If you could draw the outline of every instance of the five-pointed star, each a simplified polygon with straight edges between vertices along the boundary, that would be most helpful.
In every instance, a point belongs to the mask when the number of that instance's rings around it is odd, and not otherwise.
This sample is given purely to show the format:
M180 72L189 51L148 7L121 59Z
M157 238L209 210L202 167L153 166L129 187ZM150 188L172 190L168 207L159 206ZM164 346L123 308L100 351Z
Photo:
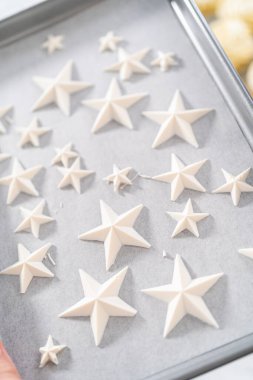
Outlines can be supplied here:
M38 196L38 192L35 188L31 181L31 179L42 169L42 165L38 165L28 169L24 169L20 162L16 158L13 165L12 174L8 176L0 178L0 185L9 185L7 200L7 204L11 204L21 192L31 195Z
M40 348L39 351L41 354L41 358L39 368L41 368L45 366L48 362L51 362L57 365L58 365L58 361L57 354L67 347L66 345L55 345L54 343L51 335L49 335L47 340L46 345Z
M126 245L129 246L133 246L149 248L150 244L136 232L133 226L144 205L139 205L120 215L118 215L104 202L100 200L100 206L102 222L100 226L78 236L80 240L91 240L102 241L104 242L106 265L106 270L108 270L113 264L122 246Z
M25 293L33 277L54 277L54 275L42 262L42 261L46 255L48 250L52 244L48 243L43 246L32 253L29 252L23 244L18 244L18 254L19 260L14 264L1 271L0 274L9 275L20 275L20 292Z
M238 252L243 255L252 259L253 259L253 248L246 248L242 249L238 249L240 250Z
M27 209L23 207L19 207L21 212L24 217L24 219L19 225L14 232L18 232L26 230L30 230L35 237L37 238L39 237L40 225L42 225L50 222L54 220L53 218L43 214L43 210L45 205L45 200L42 200L33 210Z
M52 161L52 165L54 165L58 163L62 163L64 167L68 167L69 159L70 159L78 157L78 154L70 149L72 149L72 143L68 143L62 148L55 148L56 154Z
M127 109L139 101L139 100L148 95L147 93L138 93L127 95L122 95L117 81L114 77L111 82L108 90L105 96L105 98L95 99L84 101L81 103L89 107L100 111L98 115L92 128L92 132L95 133L111 121L113 120L126 127L132 130L133 125L129 115Z
M208 276L192 279L180 256L176 254L173 276L172 283L165 285L153 288L142 290L145 294L147 294L169 304L168 307L163 336L166 337L183 318L185 315L189 314L212 326L218 328L218 325L214 318L207 307L202 297L219 279L224 273L220 273Z
M168 111L151 111L143 112L143 115L147 117L156 123L161 124L160 129L152 145L152 148L156 148L160 145L176 135L195 147L198 147L198 144L193 132L191 124L199 119L212 110L210 109L196 109L186 110L181 96L179 91L177 90L175 94L169 107Z
M119 71L120 73L120 79L123 80L128 80L134 73L143 74L149 74L150 72L149 68L147 67L142 63L141 62L149 51L151 49L147 48L143 49L137 52L132 54L128 54L123 48L119 48L118 51L118 62L108 67L105 71Z
M100 43L99 52L103 52L107 50L114 51L117 49L117 44L123 40L123 38L115 35L113 31L109 31L106 35L102 36L99 40Z
M70 113L70 94L78 92L87 88L91 86L91 84L85 82L75 81L71 80L73 61L69 61L63 68L60 72L57 77L53 79L51 78L40 77L38 76L34 77L33 80L43 91L42 95L40 97L34 105L32 110L34 111L39 109L50 104L55 103L67 117Z
M11 157L11 155L9 154L4 153L0 153L0 162L2 162Z
M207 160L202 160L192 164L185 166L179 158L175 154L171 154L171 171L158 175L153 177L153 179L167 183L171 183L171 200L174 201L178 198L185 188L202 192L206 191L205 189L199 182L195 177L195 176L199 170L206 161Z
M6 133L6 130L5 123L8 122L7 117L6 117L9 112L10 112L13 107L14 106L3 106L5 107L0 107L0 133Z
M151 62L151 66L160 66L160 70L163 72L167 71L171 66L176 66L177 64L176 60L175 59L175 54L170 52L166 53L159 51L158 53L158 57Z
M63 43L64 37L63 35L48 35L48 36L45 42L41 45L42 49L46 49L48 54L52 54L53 53L57 50L62 50L64 47Z
M81 269L79 271L84 292L85 297L61 314L58 316L63 317L79 317L83 316L85 317L90 316L91 325L96 345L99 345L101 341L110 316L129 317L127 316L133 317L137 312L136 310L121 299L118 294L128 269L128 267L126 267L104 283L102 284L98 283L95 279Z
M132 185L132 181L127 177L128 173L133 169L131 167L127 167L123 169L119 169L116 165L113 165L113 174L109 175L103 179L109 183L113 182L113 186L114 192L118 192L123 186L128 185Z
M69 185L72 185L77 192L81 194L80 182L81 178L84 178L89 175L94 173L94 171L80 169L80 158L77 158L74 162L69 168L63 167L58 167L57 169L63 174L63 178L61 180L58 185L58 188L63 188Z
M21 139L18 146L22 147L28 143L31 143L32 145L37 147L40 146L39 139L39 137L49 132L50 128L43 127L39 127L39 122L38 118L34 117L28 127L24 128L17 128L17 132L21 133Z
M229 192L231 193L231 197L234 205L237 206L239 203L241 192L253 192L253 186L252 186L245 182L247 178L251 169L252 168L248 168L236 176L234 176L223 169L222 170L224 177L225 177L226 183L223 185L214 190L213 189L213 193L224 193Z
M197 226L197 222L198 222L210 215L207 213L195 213L194 214L191 200L190 198L187 202L183 212L167 212L168 215L178 222L172 234L172 237L174 237L181 232L186 229L196 236L197 237L199 237L199 234Z

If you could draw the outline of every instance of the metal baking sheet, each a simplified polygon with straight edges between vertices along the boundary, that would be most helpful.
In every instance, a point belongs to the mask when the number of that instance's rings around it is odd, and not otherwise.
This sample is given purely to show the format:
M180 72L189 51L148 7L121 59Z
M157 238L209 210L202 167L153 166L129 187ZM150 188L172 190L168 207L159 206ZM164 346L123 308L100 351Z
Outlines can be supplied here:
M253 262L238 255L237 248L252 246L252 221L253 201L252 194L243 194L239 208L233 207L229 194L212 195L210 191L224 182L220 167L235 173L253 165L252 152L235 114L189 38L168 1L124 1L108 0L90 5L76 15L1 48L0 76L1 80L0 94L3 104L15 103L15 123L0 140L0 150L13 154L27 167L41 163L45 168L34 182L47 202L49 214L56 219L56 224L44 226L40 242L28 234L14 234L14 230L21 219L18 208L21 204L30 208L38 202L36 198L20 196L12 206L5 206L7 188L0 187L1 213L0 235L1 243L0 268L4 268L17 260L17 243L23 243L32 251L48 241L53 243L52 255L57 263L55 269L49 266L56 274L54 279L34 279L25 295L20 295L18 277L0 276L1 335L24 380L42 379L104 379L177 378L181 370L181 379L196 374L191 367L208 355L219 363L219 356L224 359L227 347L252 332L253 299L251 298ZM126 38L124 45L131 52L149 45L153 50L145 61L148 64L157 50L173 50L180 58L180 66L165 74L153 69L151 75L134 77L132 81L121 84L123 92L147 91L150 95L130 110L135 127L132 132L113 123L95 136L90 132L96 113L80 105L80 100L103 96L113 75L102 70L116 59L114 54L98 54L98 38L111 28ZM226 274L204 297L220 327L219 331L187 316L166 339L161 338L167 309L165 304L142 294L139 289L163 284L171 280L174 260L162 258L162 249L167 250L171 258L180 253L193 276L202 276L222 271ZM139 310L135 318L110 318L101 347L95 347L88 319L60 319L56 316L83 296L77 269L82 268L102 282L126 265L130 268L121 291L122 298ZM19 137L15 132L15 126L26 125L32 118L30 108L41 92L31 81L33 75L54 76L70 58L76 62L74 77L96 84L92 89L72 97L72 115L68 118L63 116L57 108L49 107L36 113L43 125L53 128L51 135L43 140L42 147L22 149L16 147ZM136 228L152 245L152 249L123 248L110 272L105 272L103 245L95 242L82 242L77 239L78 234L100 224L99 199L103 200L120 213L142 202L146 206L136 224ZM149 175L159 174L170 169L170 153L175 153L187 163L209 158L198 177L208 190L207 194L185 191L176 203L170 201L168 185L139 178L123 195L116 195L102 179L111 172L113 164L132 166L136 171ZM195 124L194 129L201 147L197 149L175 138L157 150L150 149L158 127L140 115L142 111L166 109L176 89L181 90L188 107L210 107L216 110ZM96 171L96 176L86 180L80 196L72 189L58 190L57 183L61 177L56 168L50 166L55 147L63 145L71 140L82 157L85 166ZM212 215L199 224L200 239L186 233L174 239L169 238L175 223L164 214L166 210L181 210L190 196L197 211L208 212ZM39 347L44 344L49 333L57 340L70 348L61 353L59 367L51 365L39 370ZM40 50L40 45L48 33L63 33L66 37L66 49L49 57ZM1 176L10 172L12 163L1 163ZM248 340L240 351L251 345ZM61 16L60 9L52 16Z

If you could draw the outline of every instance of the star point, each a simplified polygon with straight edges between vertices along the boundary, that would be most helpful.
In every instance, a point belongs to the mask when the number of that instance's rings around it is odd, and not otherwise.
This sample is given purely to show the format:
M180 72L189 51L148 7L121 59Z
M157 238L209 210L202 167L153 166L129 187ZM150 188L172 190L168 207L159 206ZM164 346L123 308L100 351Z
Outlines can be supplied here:
M10 156L12 155L4 153L0 153L0 163L12 157Z
M13 108L13 106L4 106L0 107L0 133L4 134L5 132L6 134L6 124L10 124L9 123L8 115Z
M106 35L102 36L99 40L100 44L99 48L99 52L103 52L108 50L110 51L114 51L117 49L117 45L122 41L123 41L123 38L115 35L113 31L109 31Z
M58 365L58 361L57 354L67 347L66 345L55 345L53 341L53 339L51 335L49 335L45 346L41 347L40 347L39 351L41 355L41 358L39 368L41 368L45 366L48 362L51 362L55 364L56 365Z
M252 259L253 259L253 248L242 248L244 249L239 249L238 252L243 255Z
M62 148L55 148L56 154L54 158L52 160L51 164L54 165L59 164L57 163L62 163L64 167L68 167L69 161L71 159L77 158L78 157L78 153L72 150L72 144L71 142L67 144Z
M177 62L175 59L175 53L169 52L165 53L161 51L158 52L158 57L151 62L151 66L160 66L160 70L163 72L168 71L169 68L173 66L177 66Z
M21 138L18 145L21 147L29 143L35 147L39 147L40 146L39 137L42 136L52 130L49 128L43 127L39 127L39 119L36 117L34 117L28 127L24 128L17 128L17 132L21 133Z
M131 167L127 167L123 169L119 169L114 163L113 168L113 173L103 179L109 183L113 183L113 188L114 192L117 192L127 185L132 185L132 181L128 178L128 174L132 169Z
M62 50L64 47L63 43L64 37L63 35L48 35L46 40L41 46L42 49L47 50L47 53L50 55L56 51L58 50Z

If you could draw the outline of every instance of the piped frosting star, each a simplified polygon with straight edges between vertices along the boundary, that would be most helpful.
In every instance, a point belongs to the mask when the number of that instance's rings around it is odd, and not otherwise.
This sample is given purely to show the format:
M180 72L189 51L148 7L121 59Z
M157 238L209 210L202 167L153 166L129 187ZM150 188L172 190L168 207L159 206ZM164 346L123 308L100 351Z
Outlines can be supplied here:
M12 109L14 107L12 106L3 106L5 107L0 107L0 133L2 133L2 134L6 133L6 125L8 122L8 115Z
M146 294L158 299L168 304L167 313L163 336L166 337L187 314L191 315L212 326L218 328L218 325L202 298L205 294L224 274L220 273L208 276L192 279L180 256L176 254L172 283L158 287L141 290Z
M243 249L239 249L238 252L243 255L252 259L253 259L253 248L245 248Z
M20 293L25 293L30 283L34 277L54 277L54 275L42 262L52 244L48 243L42 247L38 249L31 254L24 245L18 243L18 256L19 260L14 264L1 271L0 274L5 275L20 275Z
M58 167L57 169L62 173L63 177L59 183L57 188L63 188L69 185L72 185L77 192L81 194L80 181L81 179L86 177L89 175L94 173L94 171L80 169L80 158L77 158L74 162L69 168L63 167Z
M28 169L24 169L20 162L16 158L13 165L12 174L8 176L0 178L0 185L9 185L7 200L7 204L11 204L21 192L25 193L29 195L37 196L40 195L30 180L42 169L42 165L38 165Z
M77 81L73 81L71 78L72 75L73 61L69 61L63 68L55 79L37 76L33 77L33 81L43 90L43 93L34 105L32 110L34 111L54 103L58 106L65 115L69 116L70 112L70 95L74 93L79 92L91 86L91 84L85 82Z
M134 73L141 74L149 74L150 72L149 68L144 65L141 61L142 61L149 51L151 49L147 48L143 49L135 53L131 54L127 53L123 48L119 48L118 51L118 62L108 67L105 71L119 71L121 80L127 80L131 78L131 77Z
M128 178L128 174L132 169L131 167L127 167L123 169L120 169L116 166L118 165L113 165L113 173L103 179L109 183L113 182L113 186L114 192L117 192L122 188L127 185L132 185L132 181Z
M101 284L88 274L80 269L79 272L85 297L61 314L58 316L63 317L85 317L90 316L91 325L96 345L99 345L101 341L110 316L117 317L133 317L137 312L136 310L121 299L118 295L128 269L126 266L125 268L109 279L105 283Z
M58 50L62 50L64 47L63 43L64 37L63 35L48 35L48 36L45 42L41 45L42 49L48 50L46 51L48 52L46 53L51 54Z
M39 127L39 122L38 118L34 117L28 127L24 128L17 128L17 132L21 133L21 138L19 142L19 146L22 147L28 143L36 147L39 147L40 145L39 141L39 137L49 132L50 128L43 127Z
M52 165L55 165L59 163L62 163L64 167L68 167L69 160L74 158L78 157L78 153L70 149L72 149L72 143L68 143L62 148L55 148L56 154L52 161Z
M174 201L180 196L184 189L189 189L198 191L205 192L206 190L199 182L195 177L195 176L202 166L207 160L202 160L192 164L186 166L182 162L175 154L171 154L171 171L158 175L153 177L153 179L167 183L171 183L171 200Z
M102 36L99 40L100 44L99 48L99 52L103 52L107 50L111 51L115 51L117 49L117 45L122 41L123 41L123 38L115 35L113 31L109 31L106 35Z
M53 218L43 214L43 210L45 206L45 200L43 200L32 210L22 207L20 207L21 214L23 215L24 219L18 226L15 231L16 232L25 231L30 230L30 231L37 239L39 236L40 226L44 224L48 223L54 220Z
M158 57L151 62L151 66L160 66L160 70L163 72L167 71L170 67L175 66L177 65L177 61L175 59L175 54L170 52L166 53L159 51L158 53Z
M10 158L12 156L10 154L2 153L0 153L0 162L2 162Z
M116 214L104 201L100 201L100 205L102 224L96 228L95 228L78 236L80 240L92 240L104 242L106 266L107 271L113 264L122 246L126 245L129 246L133 246L149 248L150 244L140 235L136 231L133 226L143 207L143 205L139 205L120 215Z
M199 147L193 131L191 124L198 120L212 110L210 109L194 109L186 110L181 96L179 91L177 90L175 94L169 107L168 111L151 111L143 112L143 115L160 125L160 129L152 145L152 148L156 148L174 136L177 136L184 140L195 147Z
M225 193L230 192L233 203L236 207L239 203L240 197L242 192L253 192L253 186L252 186L245 182L250 172L251 168L248 168L239 174L235 176L222 169L223 174L225 178L226 182L225 184L221 186L214 190L213 189L213 193Z
M195 213L194 214L191 200L190 198L187 202L183 212L167 212L167 213L170 217L178 222L172 234L172 237L174 237L184 230L187 230L197 237L199 237L199 234L197 226L197 222L198 222L210 215L207 213Z
M129 108L139 101L139 100L148 95L147 93L138 93L127 95L122 95L121 91L116 79L114 77L111 82L108 90L104 98L81 101L84 105L94 109L100 111L98 115L92 128L92 132L95 133L106 125L111 121L115 121L121 125L130 129L133 129L133 125L127 110Z
M67 347L66 345L55 345L53 341L53 339L51 335L49 335L45 346L41 347L40 347L39 351L41 354L41 358L39 368L41 368L45 366L48 362L51 362L55 364L56 365L58 365L58 361L57 354Z

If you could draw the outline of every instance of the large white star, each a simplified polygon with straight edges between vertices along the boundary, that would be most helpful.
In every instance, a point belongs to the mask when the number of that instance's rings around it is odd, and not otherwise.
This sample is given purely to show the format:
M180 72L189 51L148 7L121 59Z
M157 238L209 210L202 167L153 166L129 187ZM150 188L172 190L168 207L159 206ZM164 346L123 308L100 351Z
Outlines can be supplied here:
M12 110L13 106L3 106L5 107L0 107L0 133L6 133L6 123L8 123L8 118L7 116L11 110Z
M49 132L52 129L45 127L39 127L39 122L38 118L34 117L28 127L24 128L17 128L17 132L21 133L21 138L19 144L20 147L22 147L28 143L30 143L34 146L36 147L40 146L39 139L39 137Z
M218 325L214 318L207 307L202 297L219 279L224 273L220 273L208 276L192 279L180 256L176 254L173 276L172 283L158 287L141 290L146 294L158 299L169 304L167 309L167 313L163 336L166 337L184 317L185 315L189 314L212 326L218 328Z
M68 167L69 159L72 159L78 157L78 156L77 152L71 150L72 148L72 143L68 143L62 148L55 148L56 154L54 158L52 160L52 165L59 164L57 163L62 163L64 167Z
M178 136L193 146L198 147L198 144L192 129L192 123L196 121L212 110L210 109L196 109L186 110L181 96L179 91L177 90L175 94L169 107L168 111L151 111L143 112L143 115L160 125L160 129L152 145L152 148L156 148L160 145L168 140L174 136Z
M244 249L239 249L239 251L238 252L243 255L252 259L253 259L253 248L242 248Z
M98 115L92 128L92 132L95 133L111 121L113 120L122 125L132 130L133 125L127 110L129 108L139 101L139 100L148 95L147 93L138 93L127 95L122 95L117 81L114 77L111 82L108 90L104 98L82 101L82 104L94 109L100 111Z
M63 43L64 37L63 35L48 35L48 36L45 42L41 45L42 49L48 50L47 51L47 53L50 54L54 53L57 50L62 50L64 47Z
M186 166L182 162L175 154L171 154L171 171L158 175L153 177L153 179L164 182L171 183L171 200L174 201L180 196L184 189L189 189L204 192L207 190L199 183L199 181L194 177L202 166L207 160L205 159Z
M239 203L241 192L253 192L253 186L252 186L245 182L247 178L251 169L250 167L239 174L235 176L234 176L223 169L222 170L224 176L226 181L227 182L223 185L214 190L213 189L213 193L223 193L230 192L231 194L232 200L234 205L237 206Z
M31 195L38 196L38 192L35 188L31 181L31 179L42 169L42 165L38 165L28 169L24 169L20 162L16 158L13 165L12 174L8 176L0 178L0 185L9 185L7 200L7 204L11 204L21 192Z
M107 271L113 264L122 246L126 245L129 246L134 246L147 248L151 247L149 243L137 233L133 226L144 205L139 205L120 215L118 215L104 202L100 200L100 205L102 224L96 228L95 228L78 236L80 240L95 240L104 242L106 266Z
M32 253L29 252L23 244L18 244L18 256L19 260L14 264L1 271L0 274L7 275L20 275L20 292L25 293L30 283L34 277L54 277L54 274L41 262L47 254L48 250L52 244L48 243L43 246Z
M143 74L149 74L150 72L149 68L144 65L141 61L142 61L149 51L151 49L147 48L143 49L135 53L131 54L127 53L123 48L119 48L118 51L118 62L112 65L105 69L105 71L119 71L120 73L120 79L123 80L128 80L134 73Z
M32 110L34 111L53 103L55 103L67 117L70 113L70 94L78 92L91 86L91 84L85 82L75 81L71 80L72 73L73 61L69 61L63 68L57 76L56 78L52 79L53 78L39 77L40 76L33 77L33 81L43 90L43 93L34 105Z
M58 365L58 361L57 354L67 347L66 345L55 345L54 343L51 335L49 335L45 346L41 347L40 347L39 351L41 354L41 358L39 368L41 368L45 366L48 362L51 362L57 365Z
M37 238L39 237L40 226L44 224L48 223L54 220L53 218L43 214L43 210L45 206L45 200L42 200L35 208L31 210L23 207L20 207L21 214L23 215L24 219L18 226L15 231L16 232L30 230L33 235Z
M113 173L103 179L109 183L113 182L113 186L114 192L118 192L121 188L127 185L132 185L132 181L128 178L128 174L132 169L131 167L127 167L123 169L120 169L116 166L118 165L113 165Z
M102 284L98 283L95 279L81 269L79 271L85 297L61 314L58 316L63 317L85 317L90 316L91 325L96 345L99 345L101 341L110 316L129 317L134 316L137 312L136 310L121 299L118 294L128 269L128 267L126 267L104 283Z
M172 234L172 237L174 237L181 232L186 229L196 236L197 237L199 237L199 234L197 226L197 222L198 222L210 215L207 213L195 213L194 214L191 200L190 198L187 202L183 212L167 212L167 213L170 217L178 222Z
M171 66L176 66L177 64L176 60L175 59L175 54L170 52L166 53L159 51L158 53L158 57L151 62L151 66L160 66L160 70L163 72L167 71Z
M99 48L99 52L103 52L107 50L114 51L117 49L117 44L123 40L123 38L115 35L113 31L109 31L106 35L102 36L99 40L100 44Z

